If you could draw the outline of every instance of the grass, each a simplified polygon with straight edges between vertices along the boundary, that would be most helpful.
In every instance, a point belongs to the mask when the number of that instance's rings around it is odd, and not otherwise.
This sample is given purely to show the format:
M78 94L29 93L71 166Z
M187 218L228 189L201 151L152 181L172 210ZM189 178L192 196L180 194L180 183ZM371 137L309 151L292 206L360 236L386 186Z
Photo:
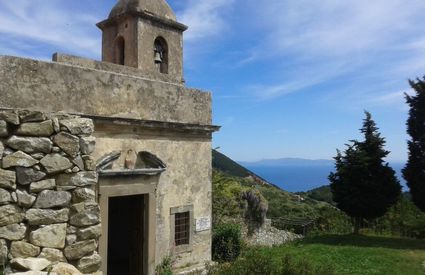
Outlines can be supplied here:
M339 235L325 235L323 236L311 237L295 243L273 248L259 248L262 252L277 258L281 258L290 255L295 258L302 259L309 259L313 265L332 265L336 274L357 274L361 275L374 274L396 275L400 274L405 275L410 275L425 274L425 241L421 240L401 238L369 236Z

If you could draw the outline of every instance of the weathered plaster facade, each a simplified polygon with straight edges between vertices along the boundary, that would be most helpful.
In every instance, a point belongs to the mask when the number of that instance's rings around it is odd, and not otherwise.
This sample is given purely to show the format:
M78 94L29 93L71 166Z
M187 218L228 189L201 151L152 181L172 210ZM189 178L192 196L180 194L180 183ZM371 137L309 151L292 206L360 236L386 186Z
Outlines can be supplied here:
M168 255L174 258L176 271L201 266L211 259L211 136L219 128L212 125L211 93L184 87L182 63L182 34L186 27L176 21L175 16L164 0L120 0L107 19L97 25L103 30L103 62L55 53L52 63L0 55L0 108L41 110L47 112L65 112L92 119L95 127L96 147L92 155L97 160L114 151L121 152L118 158L111 163L107 170L98 169L99 179L97 190L102 219L102 235L99 242L99 254L103 256L102 269L104 274L117 275L108 271L108 259L106 254L115 252L110 250L107 238L120 238L112 229L110 211L115 197L139 196L141 205L140 218L142 238L140 244L140 274L154 274L155 267ZM139 152L151 152L167 166L156 174L140 166L128 167L129 149L137 153L137 163L140 158ZM189 212L189 241L183 245L175 245L176 214ZM125 38L124 66L116 64L116 52L121 44L115 44L117 36ZM168 53L160 52L164 48L155 48L158 36L166 41ZM168 73L161 72L159 67L167 56ZM128 232L134 224L129 224Z

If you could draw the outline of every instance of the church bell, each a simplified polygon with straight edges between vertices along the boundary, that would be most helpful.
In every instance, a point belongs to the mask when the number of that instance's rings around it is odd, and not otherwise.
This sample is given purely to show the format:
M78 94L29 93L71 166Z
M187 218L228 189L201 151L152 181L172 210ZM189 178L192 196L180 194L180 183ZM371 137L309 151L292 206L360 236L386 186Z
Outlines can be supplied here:
M154 59L155 63L162 63L163 60L162 59L161 53L157 51L155 51L155 54Z

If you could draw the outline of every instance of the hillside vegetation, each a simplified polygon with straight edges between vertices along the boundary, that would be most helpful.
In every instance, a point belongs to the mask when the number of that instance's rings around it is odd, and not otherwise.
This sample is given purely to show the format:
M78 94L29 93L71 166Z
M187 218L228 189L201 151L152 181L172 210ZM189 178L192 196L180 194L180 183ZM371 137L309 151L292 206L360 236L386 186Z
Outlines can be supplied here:
M242 191L251 190L256 190L267 201L268 205L267 218L277 221L280 219L302 219L315 221L314 228L309 229L339 233L345 233L351 230L350 220L345 214L326 202L313 199L288 192L277 187L265 181L260 177L232 160L223 154L213 151L213 216L214 223L218 223L235 220L242 220L244 212L244 202L241 198ZM274 225L283 229L281 223L273 222Z
M241 192L251 189L258 190L268 204L267 217L276 220L280 218L291 219L310 219L315 221L314 231L330 233L349 233L351 229L350 218L341 211L334 207L330 186L323 186L306 192L290 193L262 180L259 176L240 165L221 153L213 150L213 201L214 222L220 222L228 220L241 219L244 211L241 196ZM363 220L363 231L375 234L421 238L425 238L425 213L421 212L412 202L409 193L404 193L397 204L392 207L383 217L369 221ZM274 223L278 228L279 224Z

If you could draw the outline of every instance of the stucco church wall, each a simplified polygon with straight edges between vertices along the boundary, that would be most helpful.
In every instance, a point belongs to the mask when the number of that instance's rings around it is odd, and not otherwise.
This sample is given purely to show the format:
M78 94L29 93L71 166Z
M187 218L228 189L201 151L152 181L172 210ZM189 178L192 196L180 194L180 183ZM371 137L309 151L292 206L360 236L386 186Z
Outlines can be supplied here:
M210 138L203 138L187 137L183 134L176 134L172 137L159 135L153 136L122 134L111 135L110 132L104 134L101 127L96 126L96 134L97 146L93 156L97 158L112 151L119 151L126 152L130 148L136 151L148 151L154 154L167 165L167 170L160 175L156 195L157 212L156 235L156 264L160 263L163 258L171 255L175 261L175 268L201 265L211 260L211 228L198 232L193 224L192 243L187 251L179 253L172 241L173 235L170 214L170 209L176 207L193 206L193 222L202 218L211 219L211 147ZM124 164L125 154L115 162Z
M54 62L46 62L7 56L0 56L0 107L19 108L31 108L36 110L53 111L64 111L70 113L76 113L133 118L147 120L207 125L211 125L211 94L192 89L188 89L181 85L147 79L139 75L131 75L132 70L117 72L115 70L107 72L99 63L93 62L98 68L80 66ZM116 68L110 65L105 64L105 66Z

